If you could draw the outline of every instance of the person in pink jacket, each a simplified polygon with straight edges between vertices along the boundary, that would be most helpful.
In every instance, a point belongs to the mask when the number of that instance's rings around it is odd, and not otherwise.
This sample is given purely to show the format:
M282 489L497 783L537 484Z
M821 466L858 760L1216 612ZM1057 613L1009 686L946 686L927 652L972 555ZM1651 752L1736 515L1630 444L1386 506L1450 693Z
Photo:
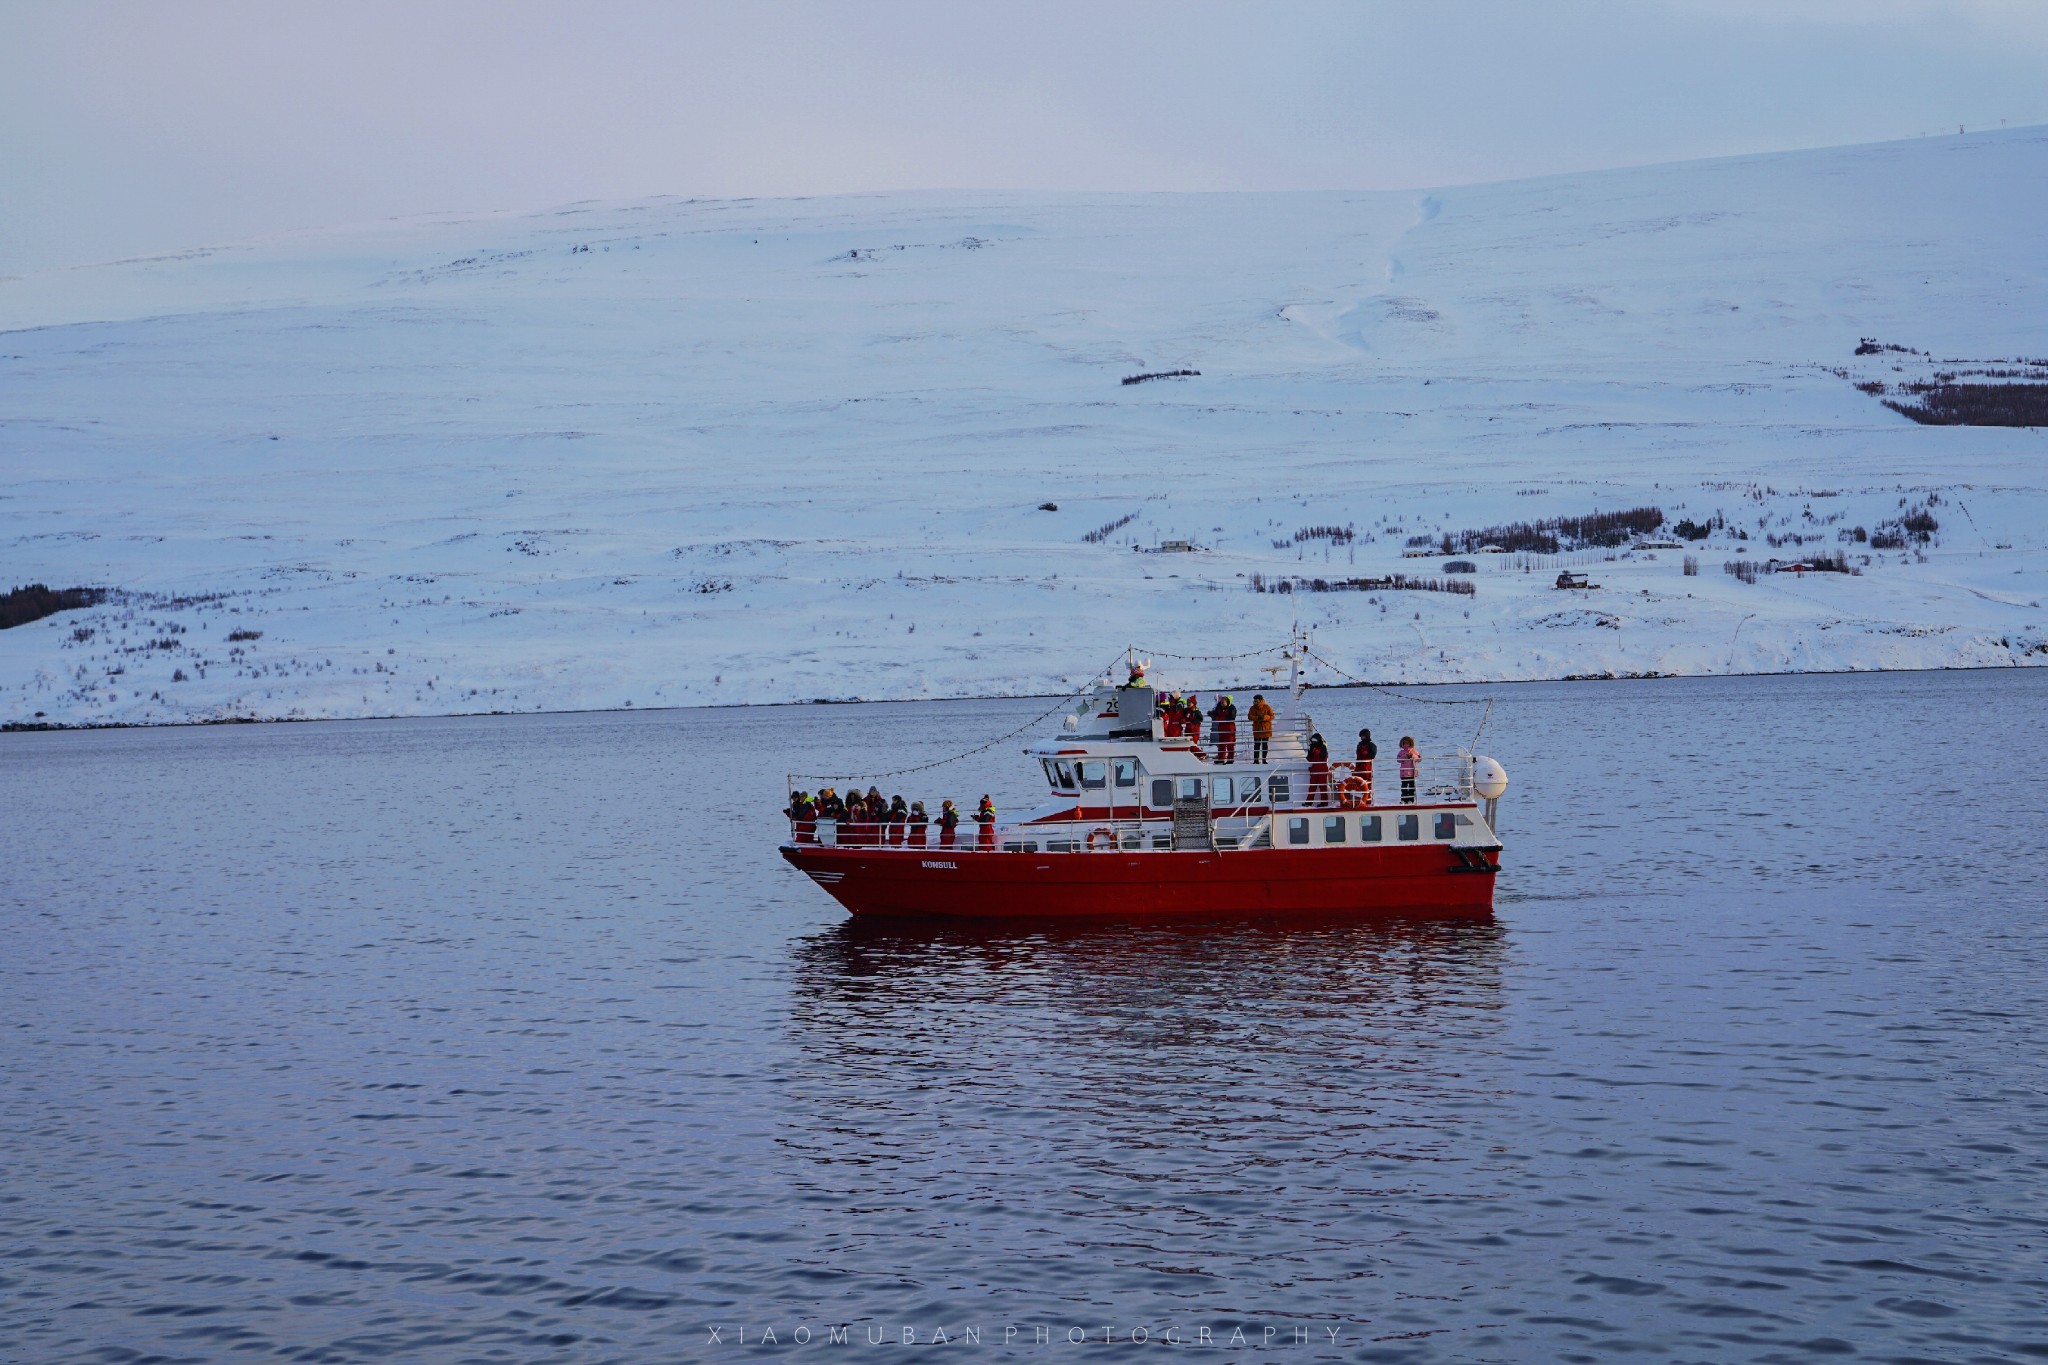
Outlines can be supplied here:
M1398 768L1401 784L1401 799L1404 804L1414 804L1416 800L1416 781L1421 755L1412 736L1403 736L1397 754Z

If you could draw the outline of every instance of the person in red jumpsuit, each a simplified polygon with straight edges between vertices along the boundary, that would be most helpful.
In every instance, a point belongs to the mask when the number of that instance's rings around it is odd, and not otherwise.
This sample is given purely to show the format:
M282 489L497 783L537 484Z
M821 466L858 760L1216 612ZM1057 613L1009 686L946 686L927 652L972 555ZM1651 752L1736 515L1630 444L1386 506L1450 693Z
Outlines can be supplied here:
M1233 698L1224 694L1209 714L1214 724L1213 730L1216 753L1216 762L1220 764L1234 764L1236 737L1236 709Z
M979 803L973 817L979 827L977 845L980 851L992 851L995 845L995 832L996 812L989 794L984 794Z
M1329 751L1322 735L1318 732L1312 734L1308 748L1309 778L1307 804L1318 807L1327 807L1330 803L1330 772Z

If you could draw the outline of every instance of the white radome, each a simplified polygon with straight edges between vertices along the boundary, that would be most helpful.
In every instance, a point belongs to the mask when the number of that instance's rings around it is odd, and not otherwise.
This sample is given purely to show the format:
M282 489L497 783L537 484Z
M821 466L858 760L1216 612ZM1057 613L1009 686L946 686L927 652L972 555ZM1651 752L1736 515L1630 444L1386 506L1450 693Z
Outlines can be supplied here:
M1488 800L1498 799L1507 789L1508 777L1504 767L1496 760L1490 757L1480 756L1473 760L1473 783L1475 792L1481 797Z

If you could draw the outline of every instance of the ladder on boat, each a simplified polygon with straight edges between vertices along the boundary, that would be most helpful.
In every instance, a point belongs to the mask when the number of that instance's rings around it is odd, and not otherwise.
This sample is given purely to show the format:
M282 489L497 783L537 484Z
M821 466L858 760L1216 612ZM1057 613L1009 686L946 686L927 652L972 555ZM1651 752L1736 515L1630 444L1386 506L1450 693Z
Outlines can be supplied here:
M1215 851L1213 815L1206 796L1198 795L1193 797L1176 797L1173 808L1172 846L1175 851L1190 850Z

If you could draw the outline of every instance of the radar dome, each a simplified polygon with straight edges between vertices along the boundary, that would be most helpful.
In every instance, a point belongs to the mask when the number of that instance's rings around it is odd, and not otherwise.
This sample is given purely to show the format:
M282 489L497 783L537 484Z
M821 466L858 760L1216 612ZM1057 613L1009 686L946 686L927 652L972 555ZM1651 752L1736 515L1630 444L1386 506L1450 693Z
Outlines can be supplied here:
M1488 800L1498 799L1507 789L1508 777L1502 765L1491 757L1480 756L1475 758L1473 766L1473 782L1475 792L1481 797Z

